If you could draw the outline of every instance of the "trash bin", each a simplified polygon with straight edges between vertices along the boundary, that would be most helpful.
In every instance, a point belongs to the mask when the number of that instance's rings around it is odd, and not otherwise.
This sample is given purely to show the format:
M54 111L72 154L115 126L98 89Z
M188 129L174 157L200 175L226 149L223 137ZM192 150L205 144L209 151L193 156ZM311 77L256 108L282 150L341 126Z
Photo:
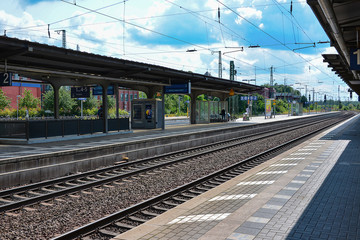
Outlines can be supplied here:
M247 113L244 113L243 116L243 121L249 121L249 117Z

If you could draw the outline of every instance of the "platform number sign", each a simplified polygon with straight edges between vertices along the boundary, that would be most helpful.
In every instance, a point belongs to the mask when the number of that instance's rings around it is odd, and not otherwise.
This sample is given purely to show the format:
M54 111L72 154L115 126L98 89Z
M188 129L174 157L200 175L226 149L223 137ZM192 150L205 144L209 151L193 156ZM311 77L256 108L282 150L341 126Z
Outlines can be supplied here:
M350 69L353 70L360 70L360 49L352 48L350 50Z
M5 73L1 73L0 76L0 86L11 86L12 84L12 74L7 72L3 72Z

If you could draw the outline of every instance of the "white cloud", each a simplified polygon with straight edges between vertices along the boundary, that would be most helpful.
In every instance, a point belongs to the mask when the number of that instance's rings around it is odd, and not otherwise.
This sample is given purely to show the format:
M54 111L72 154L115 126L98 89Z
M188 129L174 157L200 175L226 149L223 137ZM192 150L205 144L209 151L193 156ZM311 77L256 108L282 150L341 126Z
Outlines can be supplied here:
M136 45L136 41L126 33L134 27L126 24L125 39L125 57L123 53L123 22L95 14L88 14L57 24L51 25L51 36L57 39L48 39L47 34L47 24L87 11L72 5L60 2L41 2L35 5L27 6L20 6L20 0L9 0L11 4L6 1L0 1L0 21L2 29L6 29L40 25L46 25L40 28L23 30L19 32L8 31L8 36L61 46L61 35L57 35L53 30L73 26L73 28L67 28L67 46L75 50L78 43L81 51L87 51L93 53L160 65L182 70L200 73L211 72L213 76L217 76L218 62L218 54L212 55L210 51L202 51L194 46L171 46L144 42L141 46ZM263 48L245 48L243 52L239 52L223 55L223 78L229 79L229 61L234 60L238 73L237 80L254 79L256 65L257 84L269 83L270 65L276 67L275 75L276 83L282 84L285 77L289 85L297 82L317 86L330 91L333 83L332 77L341 82L322 61L319 51L308 55L304 54L300 55L309 60L314 59L310 62L322 71L311 66L310 74L308 68L309 64L291 51L285 50ZM170 34L165 30L161 30L157 28L159 21L171 21L171 17L149 18L153 16L159 16L170 13L187 13L182 9L178 8L171 4L162 0L139 0L125 2L125 17L129 20L135 18L132 22L144 27L160 31L165 34ZM217 20L217 9L219 5L222 10L221 21L234 32L230 32L226 28L222 29L227 46L240 46L241 39L236 33L247 38L253 45L262 44L257 35L247 36L233 24L226 20L232 19L237 16L225 8L215 0L208 0L201 4L196 1L185 0L173 2L195 11L214 9L214 11L201 13L213 20ZM235 9L239 14L254 23L261 29L266 28L272 34L276 34L272 28L277 27L269 23L269 17L277 13L266 11L266 7L257 9L253 7L242 7ZM214 39L218 39L217 43L200 42L195 44L224 52L233 50L225 49L220 30L210 25L211 21L207 19L206 30L189 32L193 36L201 34L207 34ZM92 1L84 0L77 3L92 9L96 9L119 1L114 0ZM265 1L221 0L227 5L231 7L244 5L253 6L264 4ZM119 19L123 18L124 5L120 4L101 11ZM314 24L309 35L313 32L319 32L318 24ZM337 53L333 48L326 48L323 53ZM197 48L198 52L186 53L186 49ZM243 19L238 17L234 23L241 24ZM180 16L188 19L191 14ZM322 81L321 85L317 84L318 80ZM197 17L191 18L200 21ZM180 36L181 40L187 38ZM150 33L144 29L144 33Z
M241 24L243 20L243 18L248 19L256 19L261 20L262 18L262 11L258 10L254 8L247 7L245 8L237 8L236 12L237 11L241 17L239 17L234 21L238 24Z

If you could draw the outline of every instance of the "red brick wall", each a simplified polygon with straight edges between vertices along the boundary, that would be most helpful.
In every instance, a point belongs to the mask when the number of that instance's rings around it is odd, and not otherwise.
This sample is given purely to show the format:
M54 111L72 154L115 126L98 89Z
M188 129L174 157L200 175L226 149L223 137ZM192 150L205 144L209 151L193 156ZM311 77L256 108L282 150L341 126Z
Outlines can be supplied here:
M6 96L10 98L11 102L10 104L12 109L13 108L16 109L17 107L17 102L16 97L19 95L23 96L25 89L30 90L34 97L41 99L41 89L37 87L22 87L14 86L10 86L8 87L0 87L4 92Z

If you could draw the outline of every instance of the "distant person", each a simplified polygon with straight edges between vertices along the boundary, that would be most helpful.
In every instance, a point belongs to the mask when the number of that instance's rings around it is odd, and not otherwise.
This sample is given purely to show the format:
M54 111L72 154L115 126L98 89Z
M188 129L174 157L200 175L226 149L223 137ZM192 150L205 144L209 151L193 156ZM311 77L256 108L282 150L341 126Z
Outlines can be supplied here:
M222 120L225 120L225 116L226 114L225 109L222 109L221 112Z
M103 118L103 109L102 104L99 109L97 114L99 118Z

